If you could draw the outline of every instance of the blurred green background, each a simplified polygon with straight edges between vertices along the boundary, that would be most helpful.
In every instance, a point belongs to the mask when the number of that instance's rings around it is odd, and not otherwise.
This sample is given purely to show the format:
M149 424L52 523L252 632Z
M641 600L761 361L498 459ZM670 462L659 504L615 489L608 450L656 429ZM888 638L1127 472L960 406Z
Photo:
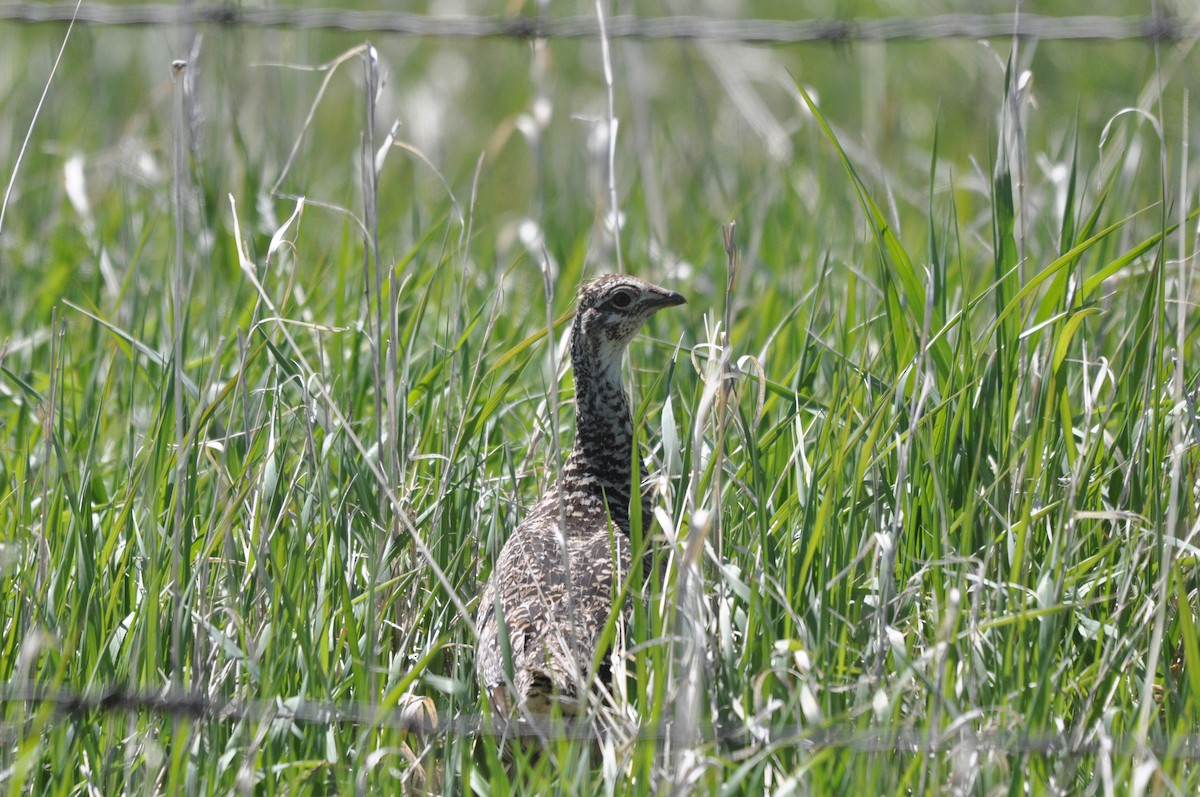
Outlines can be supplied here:
M803 284L795 265L814 260L861 234L848 223L851 195L844 184L829 179L840 167L806 121L792 79L808 87L838 130L866 178L887 186L901 219L925 212L933 138L938 131L936 195L955 189L960 215L971 218L980 206L993 157L1009 41L960 40L776 45L616 40L612 44L618 116L617 183L627 220L626 244L631 263L644 263L650 274L677 260L701 265L720 254L711 220L738 220L755 236L797 241L783 246L786 262L764 264L763 279L775 278L789 291ZM172 61L191 60L194 95L188 98L192 224L213 231L231 193L265 236L273 231L273 219L259 216L294 144L299 145L280 192L354 208L360 201L358 164L365 116L362 66L357 60L342 64L332 76L314 69L365 41L360 33L204 26L194 55L184 31L172 28L77 27L37 123L5 224L6 281L10 302L25 279L45 280L46 261L34 251L79 226L64 193L63 166L75 154L83 157L83 173L100 226L120 233L121 251L109 250L120 271L144 234L147 200L161 201L172 174ZM418 219L441 212L448 188L463 210L472 198L473 175L479 165L473 259L486 270L519 248L521 222L532 219L549 234L545 243L560 260L603 216L607 180L603 128L596 123L607 111L600 48L596 41L565 39L537 45L527 41L369 36L378 50L383 83L374 131L377 143L397 121L397 138L420 151L428 164L400 150L390 154L380 178L381 245L394 258L411 246ZM1142 41L1024 41L1019 66L1029 70L1035 110L1024 129L1035 175L1061 170L1076 140L1081 153L1094 156L1101 130L1157 82L1155 48ZM0 150L10 175L18 148L54 61L65 27L59 24L0 26ZM617 3L614 12L648 15L686 11L720 18L788 18L794 7L786 3L713 3L680 10L666 3ZM1162 74L1166 131L1181 131L1183 95L1196 71L1190 45L1159 53L1169 69ZM882 15L922 16L959 10L954 5L805 3L805 14L838 18ZM534 3L403 5L406 12L518 15L539 13ZM329 234L337 215L310 213L311 254L336 252L339 236ZM1149 14L1150 5L1058 3L1048 13ZM38 292L43 302L6 319L16 328L42 320L53 293ZM231 266L189 250L189 259L223 281ZM49 275L68 296L88 263ZM554 18L594 13L593 4L549 4ZM1158 177L1151 165L1145 180L1133 181L1152 202ZM1005 3L971 3L971 13L1011 12ZM1030 221L1050 225L1055 208L1035 206ZM286 217L288 202L275 197L266 206ZM172 230L161 226L150 241L170 242ZM795 195L805 212L795 217L785 201ZM794 236L797 226L822 234Z

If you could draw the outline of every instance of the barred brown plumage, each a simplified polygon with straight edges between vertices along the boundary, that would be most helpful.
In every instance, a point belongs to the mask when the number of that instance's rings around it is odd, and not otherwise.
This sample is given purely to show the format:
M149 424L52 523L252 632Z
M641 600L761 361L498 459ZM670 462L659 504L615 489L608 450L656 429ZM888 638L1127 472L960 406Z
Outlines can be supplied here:
M686 303L682 295L630 276L604 275L580 290L571 343L575 387L576 437L557 486L542 497L504 545L480 600L477 622L479 632L476 665L481 684L497 709L506 713L519 706L533 713L545 713L553 700L567 708L586 694L598 640L613 608L614 589L628 572L631 556L629 534L633 446L633 429L628 400L620 379L624 350L645 321L661 308ZM644 505L643 517L649 517L649 505Z

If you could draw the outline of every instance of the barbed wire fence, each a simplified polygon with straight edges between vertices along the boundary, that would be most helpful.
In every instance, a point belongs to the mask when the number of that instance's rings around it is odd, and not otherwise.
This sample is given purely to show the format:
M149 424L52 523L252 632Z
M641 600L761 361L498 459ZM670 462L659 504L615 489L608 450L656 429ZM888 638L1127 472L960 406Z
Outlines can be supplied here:
M605 19L605 33L609 39L680 40L775 44L815 42L891 41L966 38L1030 37L1035 39L1090 41L1141 40L1153 42L1192 41L1200 37L1200 19L1161 12L1142 16L1076 16L1058 17L1030 14L950 14L915 17L780 20L774 19L742 20L692 16L646 17L623 15ZM595 38L601 34L599 22L594 16L554 18L524 16L500 17L435 16L391 11L368 11L330 8L244 7L227 4L189 5L119 5L96 3L49 2L0 4L0 21L31 23L71 22L103 26L161 26L212 25L310 30L318 29L447 38Z
M0 704L23 703L30 708L49 707L59 716L67 720L96 714L149 714L200 721L292 723L305 726L358 725L403 731L421 738L480 736L503 738L596 738L605 733L600 724L581 719L535 721L463 714L441 719L428 698L415 698L390 708L358 702L333 702L281 697L255 700L217 699L202 693L167 688L156 692L116 688L90 693L48 689L32 684L9 683L0 687ZM999 729L977 730L963 723L942 732L903 727L862 730L828 726L738 724L718 723L701 736L705 742L732 749L784 744L813 752L831 748L861 752L895 752L926 755L962 750L1020 755L1116 755L1147 751L1160 760L1200 761L1200 735L1194 734L1183 738L1139 740L1132 735L1108 735L1094 730L1082 738L1069 732L1043 733ZM671 734L670 721L633 727L628 737L639 740L663 739ZM0 741L8 744L24 723L0 722Z

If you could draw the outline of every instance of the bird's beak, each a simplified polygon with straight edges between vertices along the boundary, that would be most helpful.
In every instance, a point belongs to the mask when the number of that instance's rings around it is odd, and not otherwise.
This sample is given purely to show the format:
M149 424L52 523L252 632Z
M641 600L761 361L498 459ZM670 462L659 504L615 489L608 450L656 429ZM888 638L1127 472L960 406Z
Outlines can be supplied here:
M686 304L686 299L680 294L675 291L664 291L655 301L656 307L665 307L676 306Z

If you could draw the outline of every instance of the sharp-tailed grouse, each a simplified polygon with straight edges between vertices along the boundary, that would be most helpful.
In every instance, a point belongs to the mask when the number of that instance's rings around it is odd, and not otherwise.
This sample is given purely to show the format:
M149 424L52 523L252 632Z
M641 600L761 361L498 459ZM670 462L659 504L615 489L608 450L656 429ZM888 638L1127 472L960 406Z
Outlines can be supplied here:
M559 486L544 495L504 545L481 598L477 619L479 638L476 661L480 681L497 709L508 712L518 705L535 714L545 713L553 700L567 707L585 696L599 637L613 609L614 596L630 567L629 517L633 490L631 468L634 454L631 412L620 376L624 350L646 320L661 308L686 303L681 295L636 278L612 275L599 278L580 291L571 341L575 388L576 434L574 446L562 470ZM506 646L512 658L506 663ZM642 518L649 518L648 504Z

